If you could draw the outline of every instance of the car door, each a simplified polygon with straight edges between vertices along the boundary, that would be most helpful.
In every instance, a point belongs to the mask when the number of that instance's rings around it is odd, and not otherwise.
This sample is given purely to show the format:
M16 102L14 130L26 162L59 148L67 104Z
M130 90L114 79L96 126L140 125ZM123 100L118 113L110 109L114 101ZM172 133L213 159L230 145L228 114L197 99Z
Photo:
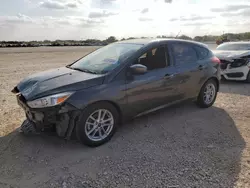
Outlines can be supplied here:
M202 64L199 60L197 52L194 47L194 45L188 43L182 42L173 42L169 45L172 57L174 61L174 64L177 70L176 78L177 76L179 80L180 81L178 85L181 96L184 99L195 97L197 94L197 88L201 85L199 84L204 75L204 69L206 68L205 64Z
M131 107L135 113L140 113L165 104L173 101L177 99L179 94L178 89L176 86L176 80L174 76L176 73L176 69L170 62L168 57L166 53L166 46L159 46L158 48L154 48L149 50L142 54L134 64L141 64L147 67L148 71L142 75L133 75L128 77L126 86L128 86L126 90L128 103Z

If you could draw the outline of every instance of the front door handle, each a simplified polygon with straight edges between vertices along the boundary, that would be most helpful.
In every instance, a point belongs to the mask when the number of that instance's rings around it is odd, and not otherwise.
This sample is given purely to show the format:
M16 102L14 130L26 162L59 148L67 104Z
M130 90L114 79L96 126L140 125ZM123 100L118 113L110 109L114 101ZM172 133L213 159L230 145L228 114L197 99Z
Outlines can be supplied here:
M170 79L174 77L176 75L174 74L167 74L163 77L166 79Z

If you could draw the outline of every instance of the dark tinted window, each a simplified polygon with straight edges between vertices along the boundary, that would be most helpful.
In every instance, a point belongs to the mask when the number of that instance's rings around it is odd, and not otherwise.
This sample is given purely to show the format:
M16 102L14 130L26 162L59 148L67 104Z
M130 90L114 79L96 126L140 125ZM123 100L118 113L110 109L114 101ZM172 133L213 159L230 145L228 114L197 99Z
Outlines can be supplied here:
M175 43L177 44L172 44L172 50L174 59L177 65L180 65L188 63L192 63L198 60L197 54L195 50L191 45L180 43Z
M204 59L208 57L209 53L209 51L205 48L197 46L194 46L194 47L197 52L199 60L200 59Z
M148 51L141 56L140 57L137 62L145 66L150 70L161 68L167 67L166 66L165 50L164 47L158 47L160 48L155 48Z

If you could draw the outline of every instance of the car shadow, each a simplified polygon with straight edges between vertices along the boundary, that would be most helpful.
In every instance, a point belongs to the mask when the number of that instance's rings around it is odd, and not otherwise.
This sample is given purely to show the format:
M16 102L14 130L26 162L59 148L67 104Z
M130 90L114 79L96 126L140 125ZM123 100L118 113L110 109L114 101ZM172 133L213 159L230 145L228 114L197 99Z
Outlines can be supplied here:
M89 148L80 144L75 141L66 141L53 136L41 135L24 136L16 131L0 138L0 187L61 187L66 184L69 187L178 187L222 187L233 188L240 172L240 163L242 151L245 147L245 143L233 120L226 111L220 108L214 107L206 109L201 109L197 107L192 103L187 102L184 104L179 104L133 120L121 126L110 142L96 148Z
M250 83L248 83L241 81L232 81L224 80L222 81L221 82L220 87L220 91L218 92L225 93L237 94L241 95L250 96Z

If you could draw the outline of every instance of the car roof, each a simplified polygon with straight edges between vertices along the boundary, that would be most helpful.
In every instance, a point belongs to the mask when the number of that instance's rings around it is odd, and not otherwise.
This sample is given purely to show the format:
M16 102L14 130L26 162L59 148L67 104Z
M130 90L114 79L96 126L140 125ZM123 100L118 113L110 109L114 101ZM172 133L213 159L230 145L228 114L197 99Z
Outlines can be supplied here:
M233 42L225 42L221 44L250 44L250 41L235 41L237 42L231 41Z
M177 39L169 38L160 39L156 38L147 38L145 39L133 39L125 40L117 42L118 43L136 44L149 45L157 43L175 42L181 42L193 44L199 45L203 47L209 47L206 44L194 41L188 40Z

